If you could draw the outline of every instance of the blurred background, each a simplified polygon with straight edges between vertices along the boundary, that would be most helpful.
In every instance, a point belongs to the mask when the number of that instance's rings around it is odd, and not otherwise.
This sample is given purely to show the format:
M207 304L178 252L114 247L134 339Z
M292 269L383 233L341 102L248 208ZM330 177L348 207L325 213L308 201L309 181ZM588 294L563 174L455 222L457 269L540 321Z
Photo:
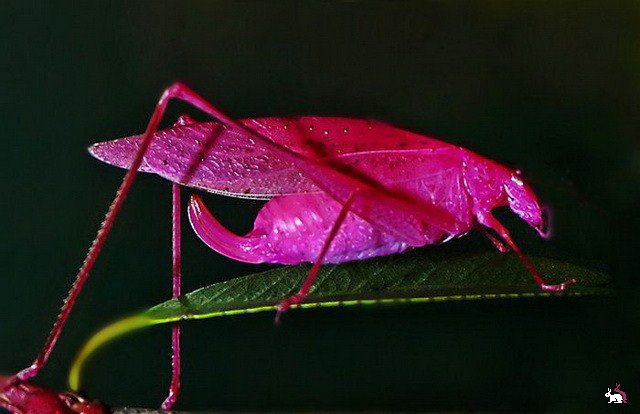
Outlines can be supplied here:
M636 1L456 2L214 2L115 2L100 5L60 2L3 2L0 7L1 123L0 135L3 184L1 200L2 298L0 305L0 372L13 373L29 364L37 354L124 172L93 160L85 150L90 143L141 132L162 89L175 80L183 80L232 116L333 115L375 118L452 142L521 169L554 212L555 237L547 242L506 211L499 213L526 253L556 258L612 274L616 293L608 298L454 303L385 308L292 311L276 330L270 313L186 323L183 329L183 392L176 408L188 410L344 410L417 411L467 409L600 411L607 401L603 394L618 381L633 405L640 397L638 243L640 192L640 3ZM170 295L170 185L158 177L141 174L50 362L38 379L52 388L66 389L66 371L75 352L94 330L121 316L167 299ZM120 340L90 362L85 385L89 395L117 406L157 407L164 398L170 377L170 329L162 326ZM184 291L267 268L236 263L213 252L195 238L185 220L184 250ZM249 230L261 203L206 195L206 201L222 222L238 233ZM438 248L456 251L487 251L494 247L479 235L471 235ZM173 103L164 125L170 125L182 111L207 119L187 106Z

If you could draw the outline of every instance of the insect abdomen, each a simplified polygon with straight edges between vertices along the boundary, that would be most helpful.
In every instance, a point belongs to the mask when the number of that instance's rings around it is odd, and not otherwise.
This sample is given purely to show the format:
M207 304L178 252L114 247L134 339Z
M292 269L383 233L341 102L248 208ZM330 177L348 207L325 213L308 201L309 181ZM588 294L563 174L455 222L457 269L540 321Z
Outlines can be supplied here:
M256 218L253 230L243 237L232 234L216 221L199 198L195 197L189 208L189 215L195 231L204 242L219 253L237 260L252 263L263 263L297 264L304 262L312 262L317 258L340 211L342 205L323 193L316 194L304 194L276 197L267 202ZM397 253L407 250L410 246L394 237L379 230L354 213L349 213L329 249L325 262L330 263L338 263ZM425 229L425 244L434 244L452 237L436 226Z

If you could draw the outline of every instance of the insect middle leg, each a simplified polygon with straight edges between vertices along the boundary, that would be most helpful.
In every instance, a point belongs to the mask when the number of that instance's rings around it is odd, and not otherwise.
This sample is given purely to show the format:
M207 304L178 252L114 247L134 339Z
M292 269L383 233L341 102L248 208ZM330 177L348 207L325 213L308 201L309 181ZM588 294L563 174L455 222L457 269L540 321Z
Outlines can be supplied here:
M173 279L172 290L172 297L175 298L179 297L181 293L181 220L180 184L172 183L172 275ZM172 327L172 377L168 395L161 405L162 410L170 410L176 401L180 391L180 373L181 369L180 360L180 323L174 323Z
M298 292L294 295L285 299L278 304L277 311L274 323L279 324L281 315L289 309L292 305L300 303L308 294L312 286L323 263L331 245L346 217L354 201L357 191L353 191L349 196L343 205L334 223L331 228L329 233L318 256L315 261L313 266Z
M521 251L512 239L509 232L489 211L478 215L478 219L481 224L495 231L518 256L521 261L533 276L536 282L542 290L555 292L564 290L567 286L576 282L576 279L569 279L560 284L552 285L549 284L542 278L537 270L529 260Z

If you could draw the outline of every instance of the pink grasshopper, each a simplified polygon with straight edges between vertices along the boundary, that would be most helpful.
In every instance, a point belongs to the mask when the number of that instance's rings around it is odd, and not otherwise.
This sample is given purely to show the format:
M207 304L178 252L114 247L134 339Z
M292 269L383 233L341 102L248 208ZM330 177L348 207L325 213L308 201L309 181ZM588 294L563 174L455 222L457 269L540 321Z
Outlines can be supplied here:
M34 377L46 362L73 305L97 258L138 170L156 173L173 182L173 296L180 295L180 222L179 184L229 196L269 200L257 216L253 231L244 237L233 234L219 224L197 196L192 197L188 213L193 228L204 242L219 253L238 260L253 263L264 262L290 264L313 262L313 267L297 294L279 303L276 319L292 305L301 302L310 291L322 263L337 263L400 252L412 248L444 242L479 227L502 253L510 248L516 252L542 290L559 291L574 282L573 278L557 285L548 285L512 240L508 230L491 215L492 208L506 205L545 237L547 224L534 192L523 181L519 173L462 148L378 122L358 119L321 117L263 118L234 121L183 84L174 84L162 94L144 135L96 144L89 149L94 156L110 164L129 169L121 185L41 353L31 366L15 375L12 384ZM183 115L172 128L155 132L171 98L182 99L215 118L218 122L196 123ZM169 394L162 407L169 410L179 391L179 327L175 324L172 337L173 374Z

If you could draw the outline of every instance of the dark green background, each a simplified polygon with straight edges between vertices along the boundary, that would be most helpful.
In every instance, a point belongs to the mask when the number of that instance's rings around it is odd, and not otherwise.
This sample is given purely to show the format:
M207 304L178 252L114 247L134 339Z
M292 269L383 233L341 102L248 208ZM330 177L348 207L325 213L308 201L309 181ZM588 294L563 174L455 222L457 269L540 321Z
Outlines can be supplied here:
M567 409L598 412L606 407L605 391L619 381L634 406L640 402L640 360L638 356L638 209L640 202L640 7L638 2L495 2L276 2L129 2L91 7L79 4L0 5L2 189L2 302L0 313L0 371L12 373L32 362L124 172L92 160L84 150L90 143L142 131L162 87L181 79L235 117L300 114L373 117L451 141L523 169L555 213L556 238L546 243L510 214L501 214L526 252L557 258L611 273L617 293L610 298L434 304L403 307L290 312L277 330L269 313L184 324L184 389L178 409L322 410ZM65 388L66 370L75 351L94 330L120 316L166 299L170 294L170 185L154 175L140 177L51 360L39 380L54 388ZM158 406L169 381L169 328L163 327L121 340L91 362L86 379L87 393L115 405ZM235 263L208 250L187 228L184 243L185 291L263 268ZM210 208L234 231L248 231L260 203L206 196ZM476 234L437 248L456 250L491 250L492 246ZM189 108L174 104L166 125Z

